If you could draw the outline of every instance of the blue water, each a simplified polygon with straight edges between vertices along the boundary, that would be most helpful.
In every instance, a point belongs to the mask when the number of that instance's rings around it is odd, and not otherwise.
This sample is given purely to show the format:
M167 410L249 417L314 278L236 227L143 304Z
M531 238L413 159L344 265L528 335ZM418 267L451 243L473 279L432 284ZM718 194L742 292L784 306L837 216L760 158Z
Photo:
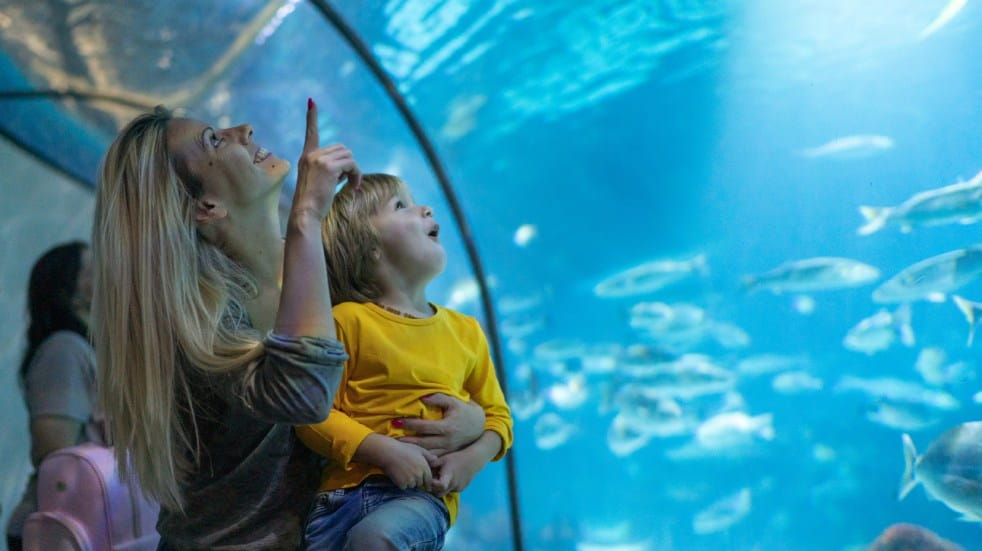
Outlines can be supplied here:
M877 400L860 393L834 390L843 376L888 377L924 384L914 366L921 348L940 347L952 361L975 362L979 350L965 347L968 326L951 302L913 304L914 348L899 344L870 356L843 348L842 339L852 326L881 308L869 298L874 285L814 293L814 312L803 314L794 308L793 296L741 292L740 279L794 260L820 256L846 257L872 264L888 277L918 260L980 242L978 225L919 228L907 235L893 227L861 237L859 205L897 205L915 193L972 178L982 167L979 107L982 82L979 4L971 2L936 32L919 41L918 36L948 2L756 2L595 2L550 8L512 3L384 3L389 19L351 8L347 14L375 48L438 143L462 201L498 301L531 296L541 299L523 319L542 319L542 328L523 339L504 339L508 385L516 392L530 389L529 369L541 393L584 369L581 357L565 361L567 374L556 375L535 358L535 346L559 340L629 346L646 340L628 325L630 306L647 301L694 304L748 332L752 344L735 350L704 342L684 351L702 353L731 370L744 358L766 353L802 357L824 389L788 395L773 390L770 376L740 378L736 386L748 415L772 413L775 436L734 454L673 461L668 452L685 444L692 434L655 439L623 458L608 448L607 431L617 411L603 406L620 373L586 374L587 400L570 410L547 400L543 411L516 424L516 456L524 540L529 549L776 549L817 550L863 548L893 522L917 523L969 549L981 549L982 527L956 520L958 515L917 488L901 503L895 499L903 466L899 430L869 420ZM463 497L476 518L458 525L450 547L464 549L507 548L502 469L495 465ZM604 278L653 259L688 257L705 253L709 272L653 293L602 299L592 289ZM921 451L947 427L982 416L971 396L981 387L971 376L945 388L961 403L956 410L932 412L937 422L911 434ZM713 503L748 487L751 509L725 530L696 535L692 520ZM801 156L800 152L848 135L889 136L893 146L857 158ZM536 446L535 421L551 412L576 428L566 442L550 450ZM445 132L455 104L473 120L465 133ZM513 232L530 223L538 232L524 247L515 245ZM449 49L448 60L420 71L426 60ZM980 285L959 290L968 297L982 297ZM393 52L417 51L419 62L397 57ZM459 61L476 48L479 56L465 65Z

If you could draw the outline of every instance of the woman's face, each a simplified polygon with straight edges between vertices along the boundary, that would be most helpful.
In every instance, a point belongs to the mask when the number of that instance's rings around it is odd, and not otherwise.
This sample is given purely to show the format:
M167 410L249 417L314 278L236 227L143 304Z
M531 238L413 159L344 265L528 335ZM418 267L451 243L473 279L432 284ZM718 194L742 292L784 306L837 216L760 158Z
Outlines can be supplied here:
M250 205L262 198L277 197L283 180L291 167L288 161L274 156L252 140L253 130L248 124L225 129L216 129L202 122L191 119L176 118L170 121L167 128L167 145L172 156L202 183L204 198L221 203L226 207Z

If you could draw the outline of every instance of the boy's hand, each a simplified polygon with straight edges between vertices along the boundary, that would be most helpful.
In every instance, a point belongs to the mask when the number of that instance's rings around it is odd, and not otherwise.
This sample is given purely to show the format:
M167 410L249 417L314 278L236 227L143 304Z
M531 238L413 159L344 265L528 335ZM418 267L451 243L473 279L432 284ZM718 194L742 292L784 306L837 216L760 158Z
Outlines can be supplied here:
M439 474L432 481L430 493L440 498L451 492L461 492L468 486L479 471L483 468L487 461L478 457L473 453L469 453L468 448L460 451L445 454L430 462L431 471Z
M401 489L417 488L429 491L431 487L432 475L430 464L438 459L434 454L413 444L402 442L390 438L385 450L384 459L380 465L393 483Z

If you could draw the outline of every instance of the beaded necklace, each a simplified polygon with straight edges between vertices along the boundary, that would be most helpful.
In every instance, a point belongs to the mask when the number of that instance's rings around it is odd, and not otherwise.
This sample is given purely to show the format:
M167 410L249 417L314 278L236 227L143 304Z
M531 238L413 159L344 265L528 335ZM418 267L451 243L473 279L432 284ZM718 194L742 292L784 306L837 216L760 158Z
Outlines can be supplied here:
M377 306L389 312L406 318L413 319L423 319L419 316L413 315L399 310L383 304L376 302L375 303Z

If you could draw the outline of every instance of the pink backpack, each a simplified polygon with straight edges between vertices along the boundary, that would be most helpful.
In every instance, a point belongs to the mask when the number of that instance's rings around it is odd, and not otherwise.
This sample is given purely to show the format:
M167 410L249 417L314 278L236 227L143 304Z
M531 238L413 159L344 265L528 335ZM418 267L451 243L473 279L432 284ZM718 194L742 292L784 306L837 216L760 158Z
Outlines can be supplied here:
M54 451L42 461L38 473L38 511L28 516L23 529L23 550L28 551L155 551L159 538L155 526L159 509L157 505L143 497L139 489L122 481L118 475L112 449L90 443Z

